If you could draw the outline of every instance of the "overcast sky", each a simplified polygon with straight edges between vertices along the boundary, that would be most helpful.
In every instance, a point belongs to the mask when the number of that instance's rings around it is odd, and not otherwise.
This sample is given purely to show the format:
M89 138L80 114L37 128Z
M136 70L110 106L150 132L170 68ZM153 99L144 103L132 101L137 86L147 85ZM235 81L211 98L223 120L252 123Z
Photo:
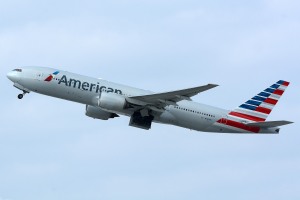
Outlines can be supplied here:
M300 199L300 161L299 104L300 0L256 0L252 1L238 0L223 1L177 0L150 0L70 1L0 0L0 70L1 74L0 180L0 200L89 200L110 199L143 200L187 199L191 200L208 199L274 199ZM177 127L154 124L150 132L128 126L129 118L123 117L107 121L95 120L84 116L86 106L32 93L21 100L16 99L19 92L6 77L6 73L15 68L30 65L46 66L109 80L159 92L213 83L221 86L194 97L195 101L231 110L281 78L291 82L290 86L268 120L289 120L297 123L282 128L280 135L239 135L202 133Z

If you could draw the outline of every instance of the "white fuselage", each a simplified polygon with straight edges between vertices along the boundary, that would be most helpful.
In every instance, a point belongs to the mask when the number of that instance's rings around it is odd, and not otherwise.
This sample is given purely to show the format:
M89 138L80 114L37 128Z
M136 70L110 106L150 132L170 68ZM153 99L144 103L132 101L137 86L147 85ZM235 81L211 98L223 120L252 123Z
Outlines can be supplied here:
M29 92L34 92L75 102L92 106L98 106L97 99L101 93L113 93L127 97L152 94L153 92L135 88L107 81L102 79L98 79L80 75L60 70L58 75L52 77L51 81L45 81L46 78L55 71L55 69L38 67L30 67L28 68L23 68L21 75L15 76L13 82L18 89ZM174 125L194 130L208 132L241 133L247 133L252 131L243 130L236 127L228 126L218 122L221 120L227 120L229 111L207 105L202 104L187 100L183 100L174 105L170 105L165 108L164 112L153 112L154 122ZM124 109L122 110L105 110L108 111L123 115L130 116L134 113L130 110ZM265 130L261 130L258 132L273 133L274 129L269 129Z

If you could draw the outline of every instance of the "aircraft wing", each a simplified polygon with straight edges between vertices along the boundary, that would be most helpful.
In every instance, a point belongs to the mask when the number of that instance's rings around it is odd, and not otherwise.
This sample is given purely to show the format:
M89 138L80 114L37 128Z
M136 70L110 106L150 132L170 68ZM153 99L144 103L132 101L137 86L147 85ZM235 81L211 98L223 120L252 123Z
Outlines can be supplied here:
M191 88L181 90L166 92L162 93L158 93L147 95L129 97L129 101L136 101L145 103L145 105L151 105L160 108L164 107L167 105L176 105L176 101L177 102L184 100L191 100L190 97L194 96L200 93L208 90L218 86L219 85L213 84L207 84L207 85Z

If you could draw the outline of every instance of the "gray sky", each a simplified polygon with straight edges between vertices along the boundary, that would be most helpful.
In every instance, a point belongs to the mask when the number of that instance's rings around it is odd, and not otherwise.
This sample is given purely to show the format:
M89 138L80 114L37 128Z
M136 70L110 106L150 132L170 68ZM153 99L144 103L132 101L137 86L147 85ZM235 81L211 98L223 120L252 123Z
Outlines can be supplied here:
M299 101L300 4L299 0L209 1L150 0L70 1L47 1L14 0L0 2L0 54L1 86L0 171L0 200L55 200L142 199L188 199L192 200L205 199L299 199L300 178L299 133L298 119L300 110ZM6 73L14 68L29 65L47 66L105 79L159 92L213 83L220 84L218 88L194 97L196 101L228 109L232 109L278 80L283 79L292 83L268 120L286 119L297 123L282 128L280 135L238 135L201 133L177 127L154 124L150 132L127 126L130 118L124 117L105 122L89 118L84 115L85 106L32 93L21 101L16 98L19 92L6 77Z

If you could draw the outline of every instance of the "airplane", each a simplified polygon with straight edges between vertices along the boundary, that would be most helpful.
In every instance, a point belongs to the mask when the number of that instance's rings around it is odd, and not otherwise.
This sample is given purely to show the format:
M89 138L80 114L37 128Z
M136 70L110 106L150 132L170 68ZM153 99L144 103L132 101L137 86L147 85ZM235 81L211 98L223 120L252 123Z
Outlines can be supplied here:
M15 87L24 92L18 95L19 100L23 98L25 94L33 92L58 98L83 104L85 105L85 115L94 119L107 120L124 115L130 117L129 125L138 128L149 130L153 122L177 126L193 130L204 132L258 134L278 134L281 126L293 123L293 122L283 120L277 121L265 121L290 83L281 79L249 100L232 110L227 110L199 103L192 101L191 97L216 87L216 84L209 84L197 87L173 91L158 93L127 86L102 79L93 78L61 70L43 67L26 67L15 69L7 74L8 79L10 79Z

